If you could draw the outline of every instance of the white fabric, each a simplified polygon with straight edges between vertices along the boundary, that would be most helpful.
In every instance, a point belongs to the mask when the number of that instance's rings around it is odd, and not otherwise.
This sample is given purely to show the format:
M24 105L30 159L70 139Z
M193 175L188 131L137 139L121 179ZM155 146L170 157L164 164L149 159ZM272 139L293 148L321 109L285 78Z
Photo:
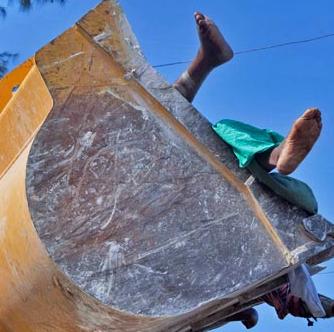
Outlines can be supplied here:
M289 273L289 278L291 290L291 294L296 296L302 299L306 304L312 315L316 318L320 318L326 316L326 314L320 300L315 286L312 280L309 272L305 264L302 264L301 266Z

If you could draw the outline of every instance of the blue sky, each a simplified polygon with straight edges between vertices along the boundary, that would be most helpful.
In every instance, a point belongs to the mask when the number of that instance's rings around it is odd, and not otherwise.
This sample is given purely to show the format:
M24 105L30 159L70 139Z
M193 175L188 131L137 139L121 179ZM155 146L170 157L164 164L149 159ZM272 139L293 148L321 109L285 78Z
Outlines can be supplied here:
M317 106L322 110L324 126L322 135L311 153L294 175L308 183L313 189L319 201L320 212L330 220L334 221L333 187L334 169L334 155L333 151L334 137L333 127L334 123L334 37L316 42L295 46L236 56L231 62L215 71L207 80L194 103L197 108L212 122L225 118L237 119L261 127L270 128L287 135L292 122L308 107ZM328 33L334 32L334 2L330 0L283 0L279 1L249 0L228 1L224 0L119 0L151 65L191 59L196 52L198 43L192 15L195 10L201 10L216 21L223 31L235 51L294 40L304 39ZM15 5L8 7L8 17L4 20L0 20L1 32L0 51L20 52L20 56L11 68L32 55L42 46L69 27L88 10L98 3L98 0L68 0L66 5L51 4L36 8L28 13L20 12ZM260 309L261 320L255 331L289 331L295 328L300 332L309 331L305 321L291 318L281 321L277 320L271 308L262 305ZM334 297L333 280L334 274L320 274L315 279L319 291ZM159 69L167 81L173 81L187 67L183 65ZM333 330L334 320L318 322L314 330L322 332ZM241 331L242 327L238 323L227 326L223 330L228 332ZM327 271L334 271L334 262L329 262ZM0 6L8 4L6 0L0 0Z

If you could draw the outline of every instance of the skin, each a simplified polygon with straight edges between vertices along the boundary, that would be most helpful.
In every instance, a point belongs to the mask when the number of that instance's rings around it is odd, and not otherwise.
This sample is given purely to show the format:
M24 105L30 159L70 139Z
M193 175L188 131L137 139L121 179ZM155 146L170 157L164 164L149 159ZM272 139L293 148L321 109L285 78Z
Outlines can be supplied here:
M257 161L265 168L269 171L273 170L275 168L282 174L287 175L293 172L303 160L311 150L320 135L322 127L321 112L316 108L310 108L304 112L304 114L297 119L293 124L285 140L276 148L267 152L259 154L256 157Z
M201 85L209 73L215 68L227 62L233 58L233 51L213 21L199 12L195 12L194 17L200 42L200 47L195 57L189 67L187 71L191 79L193 84L189 87L182 76L174 83L174 87L181 92L181 93L188 101L192 101Z
M316 141L320 135L322 127L321 113L317 108L312 108L307 110L304 114L295 121L288 135L280 148L281 149L276 166L278 171L283 174L289 174L293 172L311 150Z
M198 32L200 43L201 45L195 58L189 69L189 74L196 80L202 80L204 75L205 78L209 72L215 68L231 60L234 54L232 49L226 41L218 28L213 21L199 12L195 12L194 16Z

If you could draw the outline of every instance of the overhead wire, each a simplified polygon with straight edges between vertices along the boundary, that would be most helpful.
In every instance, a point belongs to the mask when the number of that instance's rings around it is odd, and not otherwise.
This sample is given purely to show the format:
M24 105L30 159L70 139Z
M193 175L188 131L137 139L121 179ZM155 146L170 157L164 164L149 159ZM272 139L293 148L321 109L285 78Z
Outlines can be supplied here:
M329 271L327 272L322 272L317 275L325 275L334 274L334 271Z
M239 55L258 52L267 50L272 49L290 46L292 45L296 45L313 42L316 41L327 38L334 37L334 33L329 33L321 35L305 39L297 40L286 42L269 45L261 47L247 49L239 51L234 52L235 55ZM166 67L184 64L187 64L191 62L191 60L186 60L188 61L181 61L166 63L155 65L152 67L157 68Z

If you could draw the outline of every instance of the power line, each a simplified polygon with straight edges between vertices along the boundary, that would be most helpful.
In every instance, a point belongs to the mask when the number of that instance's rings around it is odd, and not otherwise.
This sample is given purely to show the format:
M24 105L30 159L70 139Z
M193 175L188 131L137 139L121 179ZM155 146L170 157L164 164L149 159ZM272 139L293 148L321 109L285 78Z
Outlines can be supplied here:
M334 274L334 271L327 271L329 272L324 272L317 274L320 275L325 275Z
M270 49L288 46L292 45L296 45L300 44L307 43L327 38L332 37L334 36L334 33L328 33L330 34L326 34L315 37L302 40L293 41L277 44L267 46L263 47L250 49L241 51L235 53L236 55L248 53L256 52L265 50Z
M258 52L276 48L284 47L293 45L297 45L316 41L327 38L334 37L334 33L327 33L329 34L325 34L318 36L306 39L298 40L287 42L269 45L261 47L242 50L241 51L237 51L233 54L238 55L239 55ZM192 62L189 60L187 61L180 61L174 62L155 65L152 67L157 68L158 68L171 66L185 64Z
M170 66L178 65L182 64L186 64L191 62L191 60L187 60L189 61L183 61L168 63L156 65L153 65L153 68L165 67Z

